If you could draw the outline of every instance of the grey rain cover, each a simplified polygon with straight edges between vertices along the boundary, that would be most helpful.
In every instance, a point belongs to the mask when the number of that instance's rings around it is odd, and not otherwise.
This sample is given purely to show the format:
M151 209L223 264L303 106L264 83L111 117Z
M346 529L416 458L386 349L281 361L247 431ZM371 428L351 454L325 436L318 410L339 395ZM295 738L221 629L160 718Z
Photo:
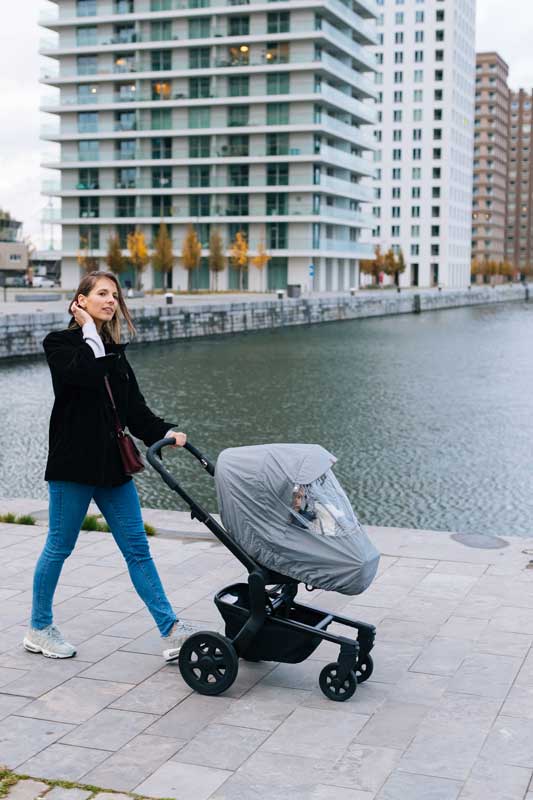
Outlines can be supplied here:
M217 459L215 477L220 512L224 526L233 539L255 560L267 568L319 588L354 595L363 592L375 577L379 561L379 554L359 522L342 488L331 470L336 458L318 444L268 444L225 449ZM313 495L314 521L310 523L295 510L296 491ZM329 519L329 523L319 523L320 518ZM325 509L333 510L333 517L327 513Z

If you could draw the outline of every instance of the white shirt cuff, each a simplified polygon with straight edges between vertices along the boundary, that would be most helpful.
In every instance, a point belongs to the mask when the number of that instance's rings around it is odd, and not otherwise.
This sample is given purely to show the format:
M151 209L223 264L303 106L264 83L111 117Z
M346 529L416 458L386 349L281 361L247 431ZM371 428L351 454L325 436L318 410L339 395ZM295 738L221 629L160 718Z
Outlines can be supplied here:
M93 320L85 323L82 328L83 338L92 349L96 358L102 357L106 355L105 349L104 345Z

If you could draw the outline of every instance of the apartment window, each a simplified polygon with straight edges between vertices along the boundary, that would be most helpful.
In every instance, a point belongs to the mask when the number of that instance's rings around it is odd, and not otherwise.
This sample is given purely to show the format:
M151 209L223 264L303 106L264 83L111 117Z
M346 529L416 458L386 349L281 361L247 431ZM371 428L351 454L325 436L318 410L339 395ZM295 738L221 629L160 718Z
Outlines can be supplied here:
M267 164L266 173L267 171L267 185L289 185L289 166L287 163L277 164Z
M78 115L78 132L82 133L97 132L98 130L98 122L99 116L97 112L79 112Z
M441 168L439 167L434 167L432 171L432 178L435 179L440 179L441 177Z
M189 158L204 158L210 156L210 136L191 136L189 139Z
M188 108L188 127L192 129L199 128L210 128L210 107L200 107L198 108Z
M432 197L435 198L440 198L441 196L441 191L440 187L432 187Z
M194 187L203 186L205 187L211 185L209 184L210 174L209 176L210 169L208 164L202 164L199 166L189 167L189 185Z
M99 217L99 197L79 197L79 216L89 218Z
M436 71L435 69L434 77L435 81L440 82L442 82L444 77L444 73L442 69L437 69Z
M172 6L172 0L150 0L150 11L160 11L171 10Z
M411 209L411 217L414 218L419 218L420 216L420 206L412 206Z
M434 109L434 113L433 117L435 121L442 121L443 117L443 113L442 109ZM489 151L490 153L490 149L489 147Z
M272 133L266 135L266 156L275 155L285 155L289 153L289 137L288 133Z
M393 121L396 122L401 122L402 120L402 111L400 110L397 110L393 111ZM381 131L378 132L381 134Z
M402 150L400 149L393 149L393 160L400 161L401 161L402 157Z
M442 50L436 50L435 53L435 60L438 62L443 62L444 60L444 51Z
M97 4L96 0L77 0L76 6L76 10L77 16L81 17L92 16L96 16L97 12Z
M440 148L434 148L433 151L433 159L436 160L440 160L442 156L442 152Z
M414 82L423 82L423 70L417 69L415 70L414 71Z
M421 187L419 186L413 186L412 188L411 195L413 199L419 199L421 196Z
M445 18L445 14L444 9L440 9L436 11L436 21L439 22L443 22Z
M420 235L420 225L412 225L411 228L411 236L414 238L418 238Z
M391 236L395 238L399 237L400 235L400 226L398 225L392 225L391 228Z
M78 229L79 235L79 248L85 250L98 250L100 246L99 227L90 225L80 225Z
M423 57L424 55L422 50L416 50L414 56L415 54L415 63L419 63L423 62L424 58Z
M90 55L88 56L77 56L77 75L88 75L97 73L97 55Z
M233 16L229 17L228 26L228 36L247 36L250 32L250 21L249 16Z
M267 105L267 125L280 125L289 124L289 103L271 103Z
M172 127L171 109L165 109L151 109L151 130L170 130Z
M284 222L280 222L276 223L266 223L267 243L267 247L273 249L286 249L288 246L288 224Z
M402 131L399 129L397 129L393 131L393 141L395 141L397 142L402 140Z
M433 130L433 139L436 140L442 140L442 129L438 128L434 129Z
M290 32L290 14L287 10L282 12L269 12L267 15L267 33L283 33Z
M394 38L395 44L403 44L404 42L404 33L399 31L397 31Z
M403 82L403 72L401 71L395 71L394 73L393 80L394 78L394 83L398 84Z
M404 24L404 13L402 12L396 12L395 15L395 24L399 25Z
M412 156L413 160L421 160L422 156L422 150L419 148L414 148L412 152Z
M443 90L441 89L435 89L434 92L434 100L438 102L442 101L443 99Z
M172 55L171 50L155 50L151 52L151 70L153 71L172 70Z
M401 180L401 168L393 168L392 171L392 179L395 180Z
M249 135L229 135L228 137L227 154L233 156L249 156Z
M88 161L99 160L99 142L96 140L84 140L78 142L78 160L83 161Z
M172 38L172 24L170 20L159 20L157 21L151 22L150 29L150 37L152 41L170 41Z
M412 170L412 179L415 180L420 180L422 176L422 171L420 167L413 167Z
M267 94L288 94L290 91L290 83L289 81L290 77L288 73L274 73L267 75L266 88Z
M127 24L120 24L114 25L113 32L114 30L113 42L121 44L126 44L133 43L137 40L137 35L134 24L129 23Z
M135 59L133 54L116 54L113 58L114 62L113 67L114 72L122 73L134 71L135 67Z
M125 197L119 197L115 199L115 217L136 217L136 198L131 196L127 196Z
M420 128L417 128L413 129L413 140L416 141L421 141L422 139L422 129Z
M424 31L422 30L419 30L415 31L415 42L418 43L422 43L424 40Z
M417 244L411 244L410 251L411 256L418 256L420 253L420 246Z
M431 235L432 237L436 237L440 236L440 226L438 225L432 225L431 228Z
M413 112L413 121L421 121L423 117L423 114L422 109L418 108L420 109L414 109Z
M395 199L400 199L401 195L401 188L399 187L392 187L392 198Z
M134 139L123 139L115 142L115 152L116 158L122 160L126 160L135 159L136 155L136 144Z
M136 121L136 115L135 111L121 111L119 112L115 112L114 119L114 129L120 131L130 131L135 130L137 126Z
M133 233L134 233L136 229L134 225L128 224L118 224L116 227L116 231L118 236L121 249L126 249L128 245L127 244L128 236Z
M115 0L115 4L114 13L121 14L130 13L134 13L134 0Z
M151 151L152 159L170 159L172 156L172 139L169 137L154 137L151 141Z
M189 68L194 69L206 68L210 67L210 48L208 47L189 48Z
M245 96L249 95L249 76L243 76L240 75L236 76L230 76L228 79L228 94L230 97L241 96Z
M415 12L415 23L423 23L424 21L424 11L419 10Z
M151 98L154 100L167 100L171 98L171 85L169 82L155 81L151 85Z
M227 213L232 216L249 216L249 197L245 194L233 194L228 196L227 204Z
M234 241L237 233L241 233L247 241L249 237L249 228L248 223L237 222L239 223L232 223L228 224L228 238L230 242Z
M199 18L189 19L188 24L188 35L190 39L209 38L211 31L211 17L197 17Z
M249 184L249 165L236 164L236 165L228 165L228 185L233 187L248 186Z
M151 168L151 184L152 188L167 188L172 186L172 168L167 166L163 167ZM209 167L207 167L208 171Z
M76 42L77 46L89 46L97 44L97 26L85 26L83 27L78 27L76 30Z
M80 104L86 104L93 103L97 102L98 96L98 86L91 84L83 84L77 87L77 102Z
M76 185L76 189L93 190L99 188L99 173L97 168L86 168L78 170L78 181Z
M402 64L403 62L403 52L401 51L396 51L394 54L394 63L398 64Z
M210 83L210 76L203 76L201 77L197 77L189 78L189 97L192 99L205 98L209 98L211 94Z
M440 207L438 206L432 206L431 216L434 218L436 218L440 217Z
M398 90L393 92L393 101L396 103L402 103L403 101L403 92Z
M172 216L172 198L167 195L162 196L152 196L151 201L151 217L168 217Z
M431 256L438 256L440 253L440 249L439 244L431 244Z
M210 216L210 195L191 195L189 198L189 216L194 217L201 217Z
M266 212L267 216L278 215L286 215L288 212L288 195L285 193L268 193L266 196ZM316 208L316 204L314 200L314 208ZM319 211L315 211L314 213L319 213ZM314 198L318 197L314 194Z
M423 100L423 90L419 89L415 89L413 93L413 99L415 103L418 102L422 102Z
M228 127L239 127L249 125L249 105L240 105L238 106L230 106L227 111L227 123Z
M444 31L443 29L439 29L437 30L436 31L436 41L439 42L444 42Z
M392 206L392 218L400 218L401 214L401 210L399 206Z

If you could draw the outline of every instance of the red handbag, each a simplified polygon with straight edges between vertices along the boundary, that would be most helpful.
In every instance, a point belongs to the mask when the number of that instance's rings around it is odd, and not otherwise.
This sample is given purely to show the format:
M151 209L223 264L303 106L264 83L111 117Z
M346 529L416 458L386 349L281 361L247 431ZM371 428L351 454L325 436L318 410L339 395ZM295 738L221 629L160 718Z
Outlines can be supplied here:
M124 470L127 475L131 476L144 470L145 468L141 454L130 435L124 431L120 421L107 375L104 379L107 391L110 399L114 414L114 419L118 446L121 457Z

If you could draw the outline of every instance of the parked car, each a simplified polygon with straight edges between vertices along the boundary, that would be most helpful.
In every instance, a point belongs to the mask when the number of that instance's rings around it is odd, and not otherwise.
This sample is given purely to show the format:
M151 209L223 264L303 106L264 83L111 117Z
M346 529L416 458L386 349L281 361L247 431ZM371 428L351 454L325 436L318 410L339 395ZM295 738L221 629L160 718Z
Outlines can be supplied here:
M5 285L8 287L23 287L26 285L24 277L20 276L8 276L5 280Z
M56 284L54 280L43 276L35 276L33 279L33 288L53 288Z

